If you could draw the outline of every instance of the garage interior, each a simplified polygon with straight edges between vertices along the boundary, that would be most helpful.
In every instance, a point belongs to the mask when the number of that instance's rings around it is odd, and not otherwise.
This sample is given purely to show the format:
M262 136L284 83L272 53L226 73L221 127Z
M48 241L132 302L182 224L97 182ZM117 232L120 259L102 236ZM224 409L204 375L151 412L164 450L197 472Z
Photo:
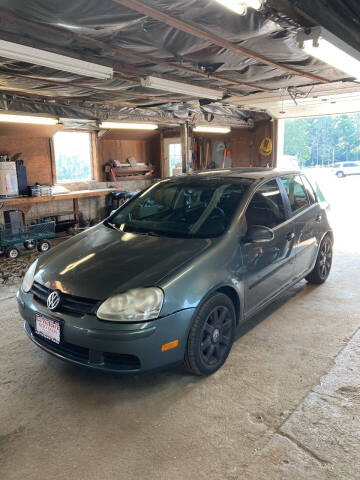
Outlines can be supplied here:
M319 26L342 40L360 61L360 4L355 0L279 0L232 2L249 7L239 15L216 0L102 0L46 0L0 0L0 166L11 170L17 186L1 181L0 239L10 217L28 225L51 224L56 231L50 241L54 245L104 219L127 192L137 192L168 176L211 168L279 166L282 120L288 118L360 112L360 79L351 74L309 55L300 46L299 33L307 35ZM0 338L0 477L5 480L59 478L180 479L196 477L200 479L360 479L359 444L360 368L360 260L354 202L357 177L352 180L351 198L347 182L340 187L324 181L324 190L333 206L336 258L328 282L317 288L302 281L241 327L225 367L208 378L195 378L180 368L139 376L124 376L87 370L61 362L35 347L25 336L15 297L27 267L41 252L19 248L19 257L12 259L7 246L0 260L1 333ZM71 134L74 150L81 137L88 143L87 176L81 176L78 158L68 160L69 172L62 173L61 147L69 149ZM79 61L99 66L98 78L93 77ZM37 53L48 52L45 62ZM70 71L80 65L82 73Z

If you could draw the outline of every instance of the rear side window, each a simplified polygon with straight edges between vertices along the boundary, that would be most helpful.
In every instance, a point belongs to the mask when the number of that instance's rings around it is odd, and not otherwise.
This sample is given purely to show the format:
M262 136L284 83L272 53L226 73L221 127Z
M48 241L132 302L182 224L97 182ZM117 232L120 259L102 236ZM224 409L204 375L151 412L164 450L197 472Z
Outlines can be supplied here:
M316 193L317 198L319 202L325 202L326 200L319 186L315 180L314 182L314 179L310 178L312 179L308 179L308 181L313 188Z
M312 186L308 180L303 174L301 177L309 199L311 205L312 204L316 203L316 197L313 189Z
M248 227L255 225L261 225L269 228L273 228L286 220L284 206L280 190L276 180L271 180L260 187L254 194L247 209L245 216Z
M284 187L289 199L291 210L294 213L299 211L309 206L309 202L308 198L307 193L299 175L293 175L295 176L283 177L280 179Z

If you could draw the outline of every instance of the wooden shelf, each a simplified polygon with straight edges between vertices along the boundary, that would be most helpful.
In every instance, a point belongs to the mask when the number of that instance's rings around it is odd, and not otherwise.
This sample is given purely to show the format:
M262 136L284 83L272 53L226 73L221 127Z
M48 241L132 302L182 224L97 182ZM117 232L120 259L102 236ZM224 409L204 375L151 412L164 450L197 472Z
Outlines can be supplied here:
M151 171L151 168L145 165L144 166L140 166L132 167L131 166L127 167L112 167L112 168L114 172L117 176L121 176L131 174L143 173L146 172Z
M155 178L151 175L129 175L127 176L116 176L117 180L120 182L126 181L141 180L147 180Z
M5 206L30 205L46 202L50 202L69 199L72 200L81 198L96 197L103 196L107 195L117 189L111 188L105 189L85 190L77 191L73 191L68 193L58 194L51 196L31 197L27 196L19 197L4 198L0 198L0 203L3 202Z
M105 189L86 190L67 192L69 193L57 194L52 196L32 197L25 196L0 199L0 205L3 201L3 207L15 206L22 211L26 220L28 214L32 206L36 204L48 202L54 202L62 200L73 200L73 211L76 223L79 221L79 198L85 198L105 196L117 189L113 188L107 188Z
M153 168L152 166L144 165L139 165L132 167L131 166L127 167L110 167L108 164L105 169L109 181L113 181L113 174L116 178L119 181L142 180L151 179L153 178L152 174Z

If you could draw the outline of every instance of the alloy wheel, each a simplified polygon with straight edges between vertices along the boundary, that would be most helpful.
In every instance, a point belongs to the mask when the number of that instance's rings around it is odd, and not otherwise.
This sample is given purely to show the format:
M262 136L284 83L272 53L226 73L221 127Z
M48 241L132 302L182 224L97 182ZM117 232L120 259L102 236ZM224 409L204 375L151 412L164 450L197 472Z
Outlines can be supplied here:
M331 267L332 259L332 251L331 244L329 241L325 241L321 247L319 255L319 272L322 278L325 278L329 273Z
M230 310L225 306L217 306L212 310L204 324L201 334L200 351L201 358L204 363L210 366L214 366L222 361L228 350L229 345L231 342L232 320Z

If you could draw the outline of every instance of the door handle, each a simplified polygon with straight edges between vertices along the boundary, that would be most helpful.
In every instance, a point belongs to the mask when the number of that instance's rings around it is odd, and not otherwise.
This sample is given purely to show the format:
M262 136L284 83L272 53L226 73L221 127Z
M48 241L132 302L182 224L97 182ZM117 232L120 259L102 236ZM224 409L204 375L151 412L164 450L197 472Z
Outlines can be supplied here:
M316 219L314 220L318 223L320 223L322 219L322 215L317 215Z
M289 232L286 237L288 241L290 241L294 239L295 237L295 233L293 232Z

